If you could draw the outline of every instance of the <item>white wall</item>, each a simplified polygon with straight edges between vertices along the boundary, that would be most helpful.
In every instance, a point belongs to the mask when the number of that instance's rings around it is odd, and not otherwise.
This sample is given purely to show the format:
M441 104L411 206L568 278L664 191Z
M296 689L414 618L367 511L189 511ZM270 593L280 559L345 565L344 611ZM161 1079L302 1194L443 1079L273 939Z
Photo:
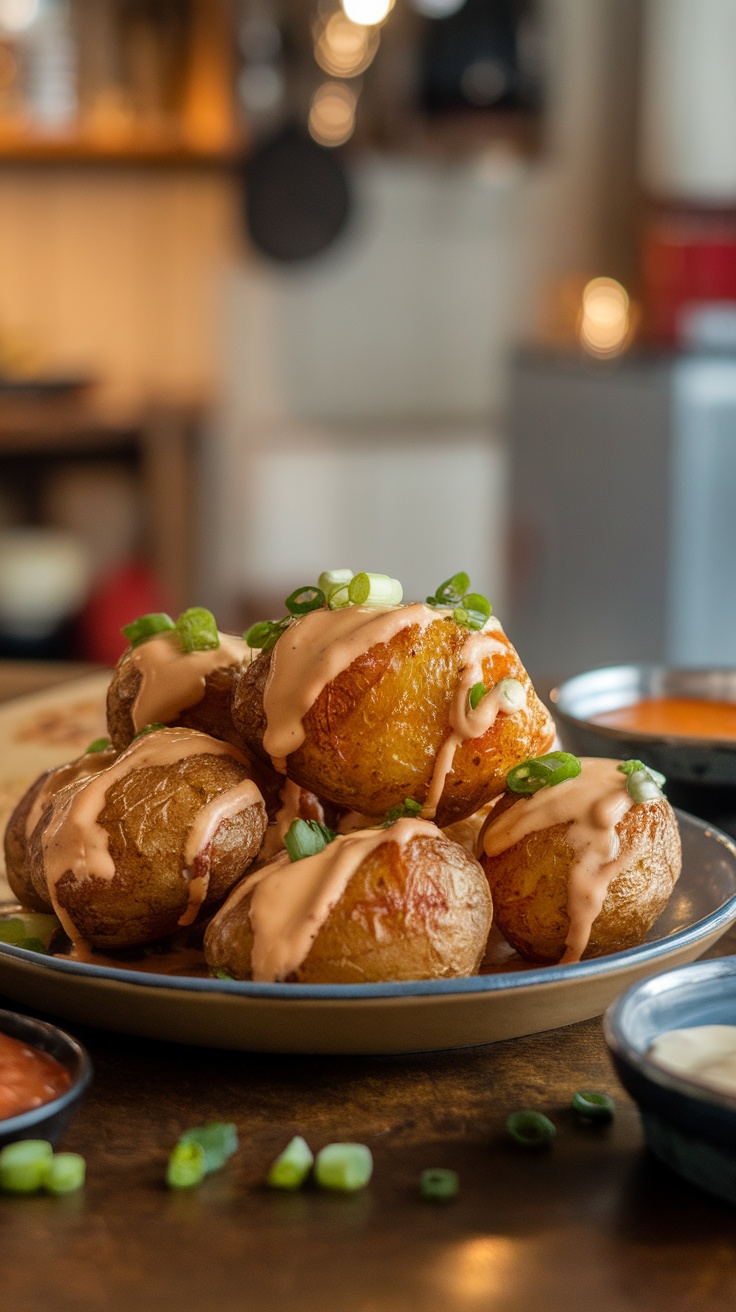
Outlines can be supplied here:
M545 151L537 161L521 162L498 150L457 164L386 156L355 161L352 176L357 202L354 226L327 256L299 269L284 271L254 257L230 270L224 294L223 383L215 452L222 496L213 529L207 592L223 606L231 597L289 586L318 565L389 570L414 581L417 595L433 585L435 574L468 567L476 583L503 599L504 505L503 419L510 347L538 328L547 288L569 272L619 273L606 248L606 221L624 206L622 133L632 120L633 105L617 103L634 81L634 69L625 64L636 0L548 0L551 70ZM410 489L397 504L396 487Z

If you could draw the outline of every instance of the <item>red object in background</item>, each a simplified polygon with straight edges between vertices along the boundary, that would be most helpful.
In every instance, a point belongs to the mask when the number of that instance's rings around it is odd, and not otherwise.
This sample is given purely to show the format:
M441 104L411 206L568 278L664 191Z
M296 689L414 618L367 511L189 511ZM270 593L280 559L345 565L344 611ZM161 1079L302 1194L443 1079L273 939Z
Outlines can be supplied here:
M121 633L121 627L143 614L172 609L151 567L141 560L130 560L116 567L114 571L98 582L85 605L78 622L78 644L80 658L113 666L128 645Z
M643 290L646 337L655 341L670 344L678 341L678 325L681 308L690 303L736 301L736 214L730 211L691 213L673 212L650 220L645 230L642 249Z

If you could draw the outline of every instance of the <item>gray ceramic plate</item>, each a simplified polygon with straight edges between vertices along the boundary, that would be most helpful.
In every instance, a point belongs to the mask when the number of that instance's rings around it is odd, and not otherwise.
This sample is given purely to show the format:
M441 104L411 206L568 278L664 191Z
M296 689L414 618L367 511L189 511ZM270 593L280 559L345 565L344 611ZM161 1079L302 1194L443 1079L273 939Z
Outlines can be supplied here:
M648 941L636 949L573 965L524 968L454 980L355 985L310 985L266 984L164 976L50 958L0 943L0 991L15 1000L66 1019L135 1035L215 1047L281 1052L384 1053L439 1049L486 1043L561 1026L601 1014L616 995L642 977L695 959L717 940L736 919L736 846L727 838L694 818L679 814L683 848L683 872L671 900Z
M687 816L680 816L684 860L682 877L649 942L633 950L573 966L517 968L463 980L348 986L268 985L154 975L58 960L0 944L0 994L58 1017L124 1033L214 1047L289 1052L382 1053L438 1049L486 1043L561 1026L601 1014L617 994L643 976L694 960L716 941L736 918L736 848L726 837ZM8 810L34 778L49 765L70 759L104 730L104 700L108 676L96 675L0 706L0 802Z

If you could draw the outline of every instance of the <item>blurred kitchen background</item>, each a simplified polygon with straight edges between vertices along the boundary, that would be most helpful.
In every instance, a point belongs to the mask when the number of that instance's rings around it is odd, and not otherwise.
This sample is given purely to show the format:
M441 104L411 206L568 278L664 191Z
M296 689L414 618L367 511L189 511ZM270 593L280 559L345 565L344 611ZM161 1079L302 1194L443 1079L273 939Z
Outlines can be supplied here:
M0 655L113 661L121 650L120 625L143 611L207 604L231 630L282 611L282 597L329 566L389 572L419 599L460 568L489 596L533 673L565 674L619 660L736 664L736 0L164 0L0 0Z

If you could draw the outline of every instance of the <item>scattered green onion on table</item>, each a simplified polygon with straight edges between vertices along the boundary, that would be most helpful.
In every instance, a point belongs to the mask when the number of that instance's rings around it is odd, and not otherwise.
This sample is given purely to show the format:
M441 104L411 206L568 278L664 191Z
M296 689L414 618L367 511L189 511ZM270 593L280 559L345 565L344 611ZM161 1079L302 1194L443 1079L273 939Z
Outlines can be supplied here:
M557 1133L554 1123L543 1114L533 1110L520 1110L509 1114L506 1123L506 1129L509 1136L516 1145L523 1148L541 1148L550 1145Z
M275 1160L269 1170L267 1177L267 1183L270 1187L290 1191L298 1190L305 1181L314 1163L314 1156L303 1137L298 1135L293 1137L287 1146Z

